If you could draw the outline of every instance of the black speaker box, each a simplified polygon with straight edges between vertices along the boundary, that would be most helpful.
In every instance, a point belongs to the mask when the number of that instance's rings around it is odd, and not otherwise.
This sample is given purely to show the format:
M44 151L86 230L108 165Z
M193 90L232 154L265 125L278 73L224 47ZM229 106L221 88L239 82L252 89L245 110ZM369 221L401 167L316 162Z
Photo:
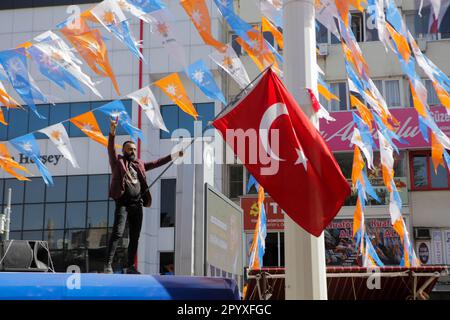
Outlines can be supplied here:
M0 242L0 271L9 272L47 272L52 264L51 258L47 242L45 241L19 240L5 240Z

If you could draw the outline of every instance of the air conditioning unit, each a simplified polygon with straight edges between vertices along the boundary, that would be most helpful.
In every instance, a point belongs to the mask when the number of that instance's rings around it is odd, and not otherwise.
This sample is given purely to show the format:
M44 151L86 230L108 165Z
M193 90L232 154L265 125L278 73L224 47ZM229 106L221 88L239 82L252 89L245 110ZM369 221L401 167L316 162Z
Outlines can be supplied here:
M319 56L327 56L328 54L328 44L319 44L318 46L319 52Z
M419 239L424 240L431 239L431 232L429 228L414 228L414 237L415 239Z

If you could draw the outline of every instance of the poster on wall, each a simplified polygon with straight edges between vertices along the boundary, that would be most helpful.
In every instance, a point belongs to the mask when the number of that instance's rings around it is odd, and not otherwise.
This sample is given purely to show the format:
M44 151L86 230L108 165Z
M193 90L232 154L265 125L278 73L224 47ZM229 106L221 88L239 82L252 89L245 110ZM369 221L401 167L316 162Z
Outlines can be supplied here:
M450 264L450 230L445 230L444 232L444 236L445 254L445 264Z
M416 252L421 264L423 265L427 265L432 264L431 257L431 245L430 241L424 240L426 241L418 241L416 244Z
M361 259L357 249L352 230L353 228L353 221L350 219L336 219L327 227L324 234L326 255L326 262L328 266L356 266L361 265ZM366 226L367 232L380 259L386 266L393 265L399 265L402 259L402 247L400 239L398 235L391 226L390 219L386 218L374 218L372 219L366 219Z
M437 265L441 265L444 264L443 254L443 250L442 231L440 230L432 230L432 263Z

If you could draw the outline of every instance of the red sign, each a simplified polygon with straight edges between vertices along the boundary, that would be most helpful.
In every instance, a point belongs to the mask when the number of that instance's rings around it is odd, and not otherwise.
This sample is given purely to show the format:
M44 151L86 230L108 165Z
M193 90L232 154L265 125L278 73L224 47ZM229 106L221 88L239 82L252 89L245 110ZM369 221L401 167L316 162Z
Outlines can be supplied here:
M244 214L244 231L254 231L256 224L258 216L258 212L257 195L247 195L240 198L240 204ZM284 212L278 205L271 197L266 197L264 203L266 215L267 223L267 230L270 231L280 230L284 230Z
M351 139L353 132L354 124L352 116L352 111L345 111L341 112L333 112L329 114L337 120L333 122L328 122L323 119L320 122L320 129L323 137L332 151L349 151L353 150ZM417 111L413 108L400 108L396 109L390 109L391 113L400 123L396 131L399 136L409 143L404 145L396 141L396 145L401 149L424 148L430 147L430 143L427 143L423 138L420 132L418 120ZM444 107L440 106L430 107L431 114L439 128L448 136L450 136L450 116Z

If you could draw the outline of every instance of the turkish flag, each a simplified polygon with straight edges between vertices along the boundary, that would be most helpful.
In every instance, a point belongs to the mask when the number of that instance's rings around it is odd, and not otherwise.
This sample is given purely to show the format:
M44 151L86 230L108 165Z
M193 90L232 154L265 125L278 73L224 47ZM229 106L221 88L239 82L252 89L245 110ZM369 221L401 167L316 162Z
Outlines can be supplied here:
M336 215L351 191L349 186L325 141L272 70L270 68L254 88L235 107L213 122L214 127L219 130L224 139L248 170L265 190L294 221L314 236L319 236Z

